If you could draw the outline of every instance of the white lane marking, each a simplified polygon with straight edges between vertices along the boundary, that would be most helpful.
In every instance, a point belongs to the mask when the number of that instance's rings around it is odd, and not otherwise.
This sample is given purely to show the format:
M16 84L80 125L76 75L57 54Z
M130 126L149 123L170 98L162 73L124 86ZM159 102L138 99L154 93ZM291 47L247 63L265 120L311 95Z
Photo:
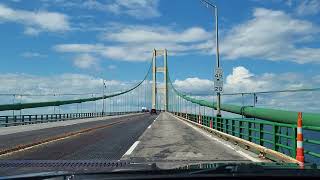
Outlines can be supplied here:
M149 125L148 128L149 130L151 127L151 125Z
M176 117L175 118L181 121L190 127L197 131L203 135L208 137L224 145L224 146L229 148L235 151L244 157L254 162L264 162L260 160L261 159L255 158L253 157L240 150L238 150L230 145L225 143L219 139L201 130L187 122Z
M158 116L154 121L154 122L160 117L160 113Z
M136 147L140 142L141 141L136 141L127 151L123 156L126 156L131 154Z

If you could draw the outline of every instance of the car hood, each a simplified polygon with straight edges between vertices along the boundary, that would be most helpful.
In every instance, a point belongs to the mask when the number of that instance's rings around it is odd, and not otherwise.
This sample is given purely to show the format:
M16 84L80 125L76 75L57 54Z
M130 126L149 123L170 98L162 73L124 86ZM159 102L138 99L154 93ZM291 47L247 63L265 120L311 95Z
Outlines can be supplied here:
M160 161L144 161L116 160L112 161L98 160L0 160L0 173L2 176L7 178L11 176L20 176L24 177L29 176L52 176L56 175L59 176L63 174L83 174L90 173L113 172L147 171L168 170L177 169L186 170L209 169L215 168L223 166L230 164L234 165L237 164L251 164L258 165L262 167L285 168L299 168L298 164L278 163L253 163L250 161L194 161L191 160L187 161L172 160ZM305 168L316 168L316 166L305 166Z

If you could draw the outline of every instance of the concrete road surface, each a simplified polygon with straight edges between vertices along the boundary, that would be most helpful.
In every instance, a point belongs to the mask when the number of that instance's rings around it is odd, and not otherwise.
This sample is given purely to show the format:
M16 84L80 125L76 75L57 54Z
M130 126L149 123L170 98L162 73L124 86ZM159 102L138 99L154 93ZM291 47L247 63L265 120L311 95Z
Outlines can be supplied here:
M134 145L135 145L134 149L130 152L123 156L123 160L145 161L154 162L163 162L186 161L211 161L215 162L220 161L232 161L230 162L239 161L246 161L250 162L255 160L259 161L259 158L251 157L252 153L241 151L239 147L234 147L230 143L210 137L212 135L206 135L196 128L191 127L191 126L168 113L161 113L154 123L144 133Z

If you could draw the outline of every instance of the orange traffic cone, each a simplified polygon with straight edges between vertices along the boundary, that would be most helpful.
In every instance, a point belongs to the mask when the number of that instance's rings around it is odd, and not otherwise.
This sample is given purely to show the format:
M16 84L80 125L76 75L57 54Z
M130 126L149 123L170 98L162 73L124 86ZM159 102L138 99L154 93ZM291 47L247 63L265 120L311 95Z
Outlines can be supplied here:
M296 159L300 162L300 166L304 166L304 156L303 141L302 124L302 112L300 112L298 113L297 128L297 144L296 155Z

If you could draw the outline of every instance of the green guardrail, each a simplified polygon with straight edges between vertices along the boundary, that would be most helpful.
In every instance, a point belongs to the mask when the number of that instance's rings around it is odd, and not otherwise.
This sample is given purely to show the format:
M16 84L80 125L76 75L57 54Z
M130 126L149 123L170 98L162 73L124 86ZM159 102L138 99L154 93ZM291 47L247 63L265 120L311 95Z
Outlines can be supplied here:
M171 112L174 114L190 120L197 123L228 134L237 137L241 138L260 145L274 150L295 158L296 154L296 126L291 124L273 122L255 119L245 118L222 118L209 116L205 115L200 115L187 113Z
M178 112L170 112L176 115L182 117L197 123L228 134L254 143L285 154L293 158L296 158L296 151L297 143L296 145L297 132L296 125L284 123L279 123L275 122L256 119L248 118L231 118L215 117L204 115L200 115L188 113ZM320 142L318 138L320 134L319 133L320 128L316 128L304 126L306 127L303 127L304 131L304 135L308 135L304 139L305 156L310 156L305 159L315 162L319 162L320 158L320 147L319 149ZM315 138L310 131L319 134Z
M121 112L95 112L77 113L73 113L53 114L26 114L22 115L6 116L0 116L0 127L4 127L15 126L31 124L42 123L71 120L87 118L101 117L108 116L122 115L126 114L139 113L139 111L131 111L125 112L119 111Z
M221 104L221 110L241 115L248 117L252 117L270 121L282 123L295 124L297 123L297 118L298 112L293 111L279 110L274 109L260 108L248 106L242 106L226 104ZM176 90L172 84L172 83L169 77L169 82L172 88L177 95L186 100L193 103L203 106L216 109L217 108L216 103L207 101L205 100L199 100L186 95ZM303 112L303 125L308 126L313 126L320 127L320 114L318 113L313 113Z
M226 104L221 104L221 110L241 115L246 118L224 118L205 116L201 115L202 124L210 128L210 120L212 124L212 128L225 133L244 139L285 154L295 158L296 154L296 141L298 112L254 107L250 106L241 106ZM320 113L311 113L303 112L304 153L308 160L320 163L320 139ZM196 99L178 91L174 88L169 77L170 88L172 88L175 95L189 102L205 107L216 109L216 103L203 100ZM175 112L181 110L180 107L169 106L170 111L180 116L186 117L190 120L194 121L198 120L199 115L179 112Z

